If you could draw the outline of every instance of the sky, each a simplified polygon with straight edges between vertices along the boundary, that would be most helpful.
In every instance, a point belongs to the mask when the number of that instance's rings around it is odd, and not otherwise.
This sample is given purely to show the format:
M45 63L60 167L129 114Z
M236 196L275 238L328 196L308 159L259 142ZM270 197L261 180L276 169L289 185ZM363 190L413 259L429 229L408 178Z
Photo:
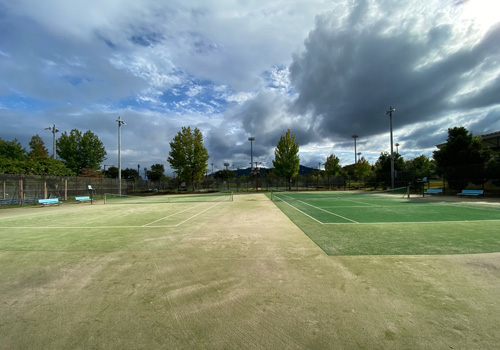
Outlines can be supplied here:
M56 135L76 129L84 132L90 129L104 144L108 155L102 166L118 165L118 116L127 123L121 127L121 168L145 169L156 163L165 164L167 174L172 174L167 159L173 137L185 126L201 129L209 156L209 172L223 169L226 162L233 169L249 167L251 146L248 137L255 137L252 146L253 160L271 168L275 146L289 128L299 144L301 165L317 168L331 154L337 155L342 165L353 164L355 157L353 134L357 136L355 149L373 165L382 152L390 152L390 119L385 112L391 107L395 108L392 118L394 147L407 160L423 154L431 157L436 145L446 140L448 127L464 126L475 135L500 131L500 2L488 0L330 0L74 0L0 0L0 138L10 141L17 138L27 149L31 136L39 134L52 155L52 132L45 129L54 125L59 131Z

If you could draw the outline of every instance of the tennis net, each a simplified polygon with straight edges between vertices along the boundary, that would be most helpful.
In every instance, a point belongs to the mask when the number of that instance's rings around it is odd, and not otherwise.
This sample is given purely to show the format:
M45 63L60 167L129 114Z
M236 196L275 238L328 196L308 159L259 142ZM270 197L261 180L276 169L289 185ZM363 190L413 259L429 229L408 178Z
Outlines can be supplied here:
M305 201L316 200L336 200L343 199L347 200L352 199L392 199L390 198L400 199L408 197L408 187L402 187L393 189L378 191L308 191L300 192L280 190L273 190L271 193L271 200L276 201L290 201L301 200Z
M123 195L106 193L104 197L104 204L147 204L170 203L193 202L212 202L233 201L233 195L232 191L220 191L218 192L214 192L182 194L156 195L148 195L144 196L138 195Z

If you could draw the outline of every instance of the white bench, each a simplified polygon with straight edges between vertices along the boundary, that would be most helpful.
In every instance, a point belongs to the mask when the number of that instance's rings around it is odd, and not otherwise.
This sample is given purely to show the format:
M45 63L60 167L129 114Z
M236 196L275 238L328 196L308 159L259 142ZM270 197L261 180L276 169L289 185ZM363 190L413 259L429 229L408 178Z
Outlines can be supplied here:
M39 204L46 206L49 205L58 205L62 203L63 202L58 199L60 198L51 198L47 199L38 199Z
M441 194L443 193L443 189L439 188L441 189L428 189L423 193L426 194Z
M91 201L91 198L88 196L77 196L79 197L75 197L75 200L79 202L80 203L88 201Z
M459 196L483 196L484 194L484 190L462 190L462 192L456 194Z

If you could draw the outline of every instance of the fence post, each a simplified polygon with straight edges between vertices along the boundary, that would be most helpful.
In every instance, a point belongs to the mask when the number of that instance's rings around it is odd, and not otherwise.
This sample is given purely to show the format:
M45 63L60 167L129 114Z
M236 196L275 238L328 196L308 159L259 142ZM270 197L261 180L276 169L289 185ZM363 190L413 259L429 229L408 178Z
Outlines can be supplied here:
M23 200L23 183L22 174L19 180L19 184L18 199L18 204L22 204Z
M64 200L67 201L68 197L68 181L66 177L64 179Z
M4 180L3 183L3 199L6 199L6 180Z

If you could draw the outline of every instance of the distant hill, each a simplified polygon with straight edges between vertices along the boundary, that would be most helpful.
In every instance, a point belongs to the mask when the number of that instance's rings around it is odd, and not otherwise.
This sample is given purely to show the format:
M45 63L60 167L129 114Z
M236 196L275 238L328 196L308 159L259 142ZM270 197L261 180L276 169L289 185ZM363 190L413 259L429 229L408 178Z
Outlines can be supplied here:
M304 175L308 175L313 171L317 170L317 169L301 165L299 165L299 174ZM235 172L237 177L244 175L246 175L247 176L251 174L251 169L249 166L248 168L242 169L232 170ZM271 169L273 168L260 168L259 171L261 175L264 175L266 171Z

